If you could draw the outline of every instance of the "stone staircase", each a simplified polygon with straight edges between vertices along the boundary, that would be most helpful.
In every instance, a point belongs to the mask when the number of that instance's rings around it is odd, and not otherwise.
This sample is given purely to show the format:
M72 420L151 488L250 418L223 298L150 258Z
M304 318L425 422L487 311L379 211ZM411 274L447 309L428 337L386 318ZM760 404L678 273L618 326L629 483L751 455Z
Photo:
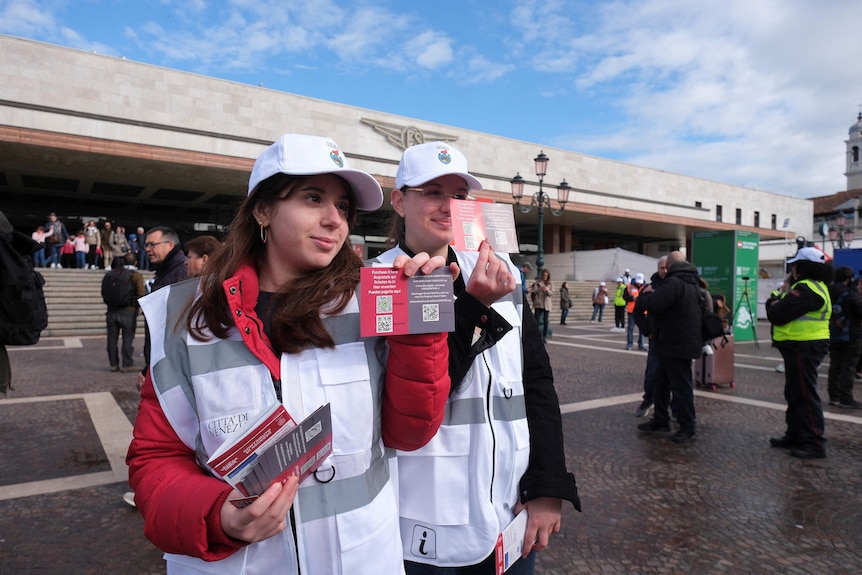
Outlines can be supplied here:
M105 318L106 307L101 298L101 283L106 270L92 270L39 268L46 281L44 290L48 311L48 326L42 333L42 337L63 337L93 335L106 335ZM592 291L598 284L594 281L567 281L573 306L569 313L568 321L589 320L592 313ZM550 317L551 327L560 323L559 297L555 297ZM613 319L613 307L612 302L605 310L605 316ZM139 316L137 334L143 337L143 319ZM153 277L153 271L142 271L145 281ZM555 289L562 283L555 282Z
M585 320L589 320L592 314L592 296L594 288L598 286L598 281L566 281L573 304L566 321ZM562 282L554 281L555 294L549 319L551 326L559 324L560 313L559 304L559 295L558 291ZM611 320L613 317L613 305L611 302L605 309L605 318L610 311Z
M101 298L101 283L106 271L102 270L50 268L37 268L46 280L44 291L48 312L48 326L42 333L42 337L63 337L101 335L106 335L105 315L106 307ZM137 324L137 336L144 336L143 320L140 315ZM152 278L154 272L142 271L144 281Z

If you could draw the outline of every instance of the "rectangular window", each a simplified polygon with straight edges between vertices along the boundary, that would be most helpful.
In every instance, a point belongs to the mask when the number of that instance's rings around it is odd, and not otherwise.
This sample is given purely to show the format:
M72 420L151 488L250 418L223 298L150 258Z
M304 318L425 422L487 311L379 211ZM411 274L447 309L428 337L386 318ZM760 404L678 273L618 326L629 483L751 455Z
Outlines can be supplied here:
M735 211L735 222L738 226L742 224L742 210L738 207Z
M775 230L776 228L777 230L777 215L772 213L771 218L771 229Z
M716 219L716 222L722 222L723 214L723 209L721 205L716 205L715 215Z
M759 211L755 211L754 214L754 227L760 227L760 215Z
M695 207L698 208L702 208L702 202L700 201L696 201L695 203Z

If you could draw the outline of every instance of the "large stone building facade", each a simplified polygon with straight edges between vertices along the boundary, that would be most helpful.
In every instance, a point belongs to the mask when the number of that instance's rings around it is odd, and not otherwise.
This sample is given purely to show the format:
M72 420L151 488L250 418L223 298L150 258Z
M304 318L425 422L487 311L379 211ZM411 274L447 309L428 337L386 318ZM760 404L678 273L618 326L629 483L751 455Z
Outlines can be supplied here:
M542 150L550 159L543 189L555 200L557 184L564 180L574 189L560 216L544 215L544 250L546 254L617 247L651 256L689 245L693 232L712 230L744 230L758 232L763 240L781 245L810 230L813 202L804 199L646 168L532 143L271 90L7 36L0 36L0 193L3 211L18 228L35 228L51 210L69 219L110 219L128 228L172 225L183 235L223 230L245 193L248 175L258 153L282 133L293 132L330 136L339 143L354 167L373 173L388 194L402 150L413 143L437 139L450 142L467 155L471 170L486 186L477 196L512 204L510 181L517 172L527 180L525 195L539 191L532 160ZM388 200L379 212L364 216L355 232L371 247L381 246L388 217ZM536 248L537 214L514 211L523 252Z

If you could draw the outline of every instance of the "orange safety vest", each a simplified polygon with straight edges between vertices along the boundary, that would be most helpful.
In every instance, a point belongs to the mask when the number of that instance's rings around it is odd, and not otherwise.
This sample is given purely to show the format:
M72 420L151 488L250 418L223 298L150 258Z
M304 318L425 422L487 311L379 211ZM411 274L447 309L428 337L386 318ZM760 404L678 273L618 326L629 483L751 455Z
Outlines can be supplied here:
M634 313L635 301L637 299L639 292L639 288L633 284L628 284L627 289L629 294L632 298L632 300L626 303L626 313Z

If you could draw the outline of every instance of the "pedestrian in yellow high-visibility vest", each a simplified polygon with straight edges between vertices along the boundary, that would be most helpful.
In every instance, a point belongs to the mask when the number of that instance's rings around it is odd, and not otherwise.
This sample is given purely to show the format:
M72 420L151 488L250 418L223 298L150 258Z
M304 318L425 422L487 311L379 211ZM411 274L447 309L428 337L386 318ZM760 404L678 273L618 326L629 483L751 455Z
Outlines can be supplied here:
M829 323L831 316L831 299L827 286L833 274L832 267L821 250L811 247L800 248L790 262L793 280L787 289L776 290L766 302L767 317L773 325L773 345L781 352L785 367L786 431L782 437L769 439L772 447L790 449L793 456L801 458L821 458L826 457L822 403L817 391L817 370L829 348Z

